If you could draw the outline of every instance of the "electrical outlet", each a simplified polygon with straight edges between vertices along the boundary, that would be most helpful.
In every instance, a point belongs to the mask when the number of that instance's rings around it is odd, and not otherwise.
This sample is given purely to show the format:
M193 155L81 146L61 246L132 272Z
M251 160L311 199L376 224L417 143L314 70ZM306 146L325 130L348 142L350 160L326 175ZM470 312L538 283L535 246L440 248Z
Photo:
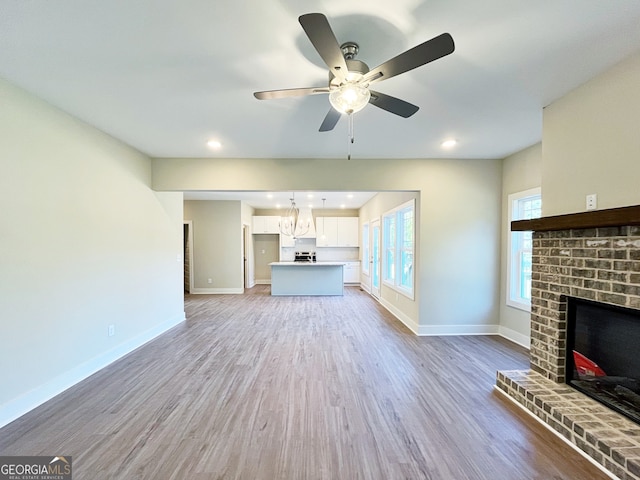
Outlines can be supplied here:
M212 284L212 278L208 278L207 281L208 284Z
M110 337L115 335L115 326L114 324L110 324L108 327L108 336Z
M597 207L597 194L590 194L586 196L586 210L595 210Z

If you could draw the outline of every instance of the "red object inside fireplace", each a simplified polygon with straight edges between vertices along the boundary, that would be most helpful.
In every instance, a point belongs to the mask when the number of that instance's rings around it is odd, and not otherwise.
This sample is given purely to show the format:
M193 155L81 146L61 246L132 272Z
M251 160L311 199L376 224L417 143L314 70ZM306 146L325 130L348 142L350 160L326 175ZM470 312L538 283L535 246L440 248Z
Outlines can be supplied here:
M574 363L579 376L580 377L584 377L586 376L591 377L606 376L607 374L594 362L585 356L575 350L573 350Z

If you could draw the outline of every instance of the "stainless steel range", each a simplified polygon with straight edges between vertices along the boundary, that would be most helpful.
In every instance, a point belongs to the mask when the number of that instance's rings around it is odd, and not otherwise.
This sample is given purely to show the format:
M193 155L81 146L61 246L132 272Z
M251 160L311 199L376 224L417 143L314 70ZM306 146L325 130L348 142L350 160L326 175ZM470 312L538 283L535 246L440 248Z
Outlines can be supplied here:
M297 251L299 252L295 252L294 262L316 262L316 253L314 252L308 252L310 251L303 252Z

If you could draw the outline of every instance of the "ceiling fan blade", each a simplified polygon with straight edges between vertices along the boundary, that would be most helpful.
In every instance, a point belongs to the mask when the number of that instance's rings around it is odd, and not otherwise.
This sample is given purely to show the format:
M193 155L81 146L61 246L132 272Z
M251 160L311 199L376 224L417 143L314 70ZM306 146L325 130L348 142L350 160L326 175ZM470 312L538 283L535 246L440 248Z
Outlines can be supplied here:
M341 117L341 113L334 109L335 108L330 108L330 109L320 127L319 131L322 132L331 131L335 126Z
M374 91L370 91L371 95L369 102L370 104L394 114L398 115L404 118L408 118L419 110L419 107L400 99Z
M455 50L455 46L452 36L448 33L444 33L400 54L368 72L361 81L371 83L384 80L406 72L450 54Z
M329 87L311 87L309 88L301 88L278 90L255 92L254 93L255 98L262 100L269 99L273 99L302 96L326 93L329 93Z
M348 73L348 68L341 49L333 31L330 26L327 19L323 14L317 13L311 13L299 16L299 21L311 42L325 63L336 77L341 80L345 80Z

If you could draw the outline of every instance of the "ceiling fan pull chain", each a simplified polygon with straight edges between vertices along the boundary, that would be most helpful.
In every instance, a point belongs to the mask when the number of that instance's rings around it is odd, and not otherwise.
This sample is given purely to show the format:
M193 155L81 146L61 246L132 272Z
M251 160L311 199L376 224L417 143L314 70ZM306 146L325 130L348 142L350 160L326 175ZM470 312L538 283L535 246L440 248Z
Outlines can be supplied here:
M348 155L347 159L350 160L351 158L351 146L354 142L354 127L353 114L348 114Z
M350 114L349 117L349 131L350 143L354 143L354 125L353 114Z

